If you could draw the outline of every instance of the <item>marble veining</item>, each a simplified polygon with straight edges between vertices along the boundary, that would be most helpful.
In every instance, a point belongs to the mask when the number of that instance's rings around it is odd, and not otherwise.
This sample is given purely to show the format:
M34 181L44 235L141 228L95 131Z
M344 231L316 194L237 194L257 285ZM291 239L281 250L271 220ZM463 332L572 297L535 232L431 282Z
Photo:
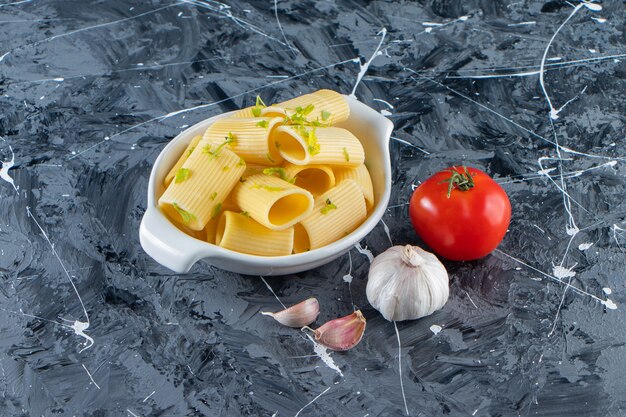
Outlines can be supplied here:
M396 1L194 0L134 2L26 0L0 3L0 316L0 416L316 416L532 416L622 416L626 407L625 267L626 263L625 140L625 7L622 1ZM380 225L347 255L318 269L286 277L239 276L199 262L188 275L175 275L142 252L137 233L145 205L150 168L163 146L181 131L205 118L251 104L257 94L270 103L321 88L329 88L354 96L391 119L395 125L391 146L394 185L388 210ZM392 244L420 243L407 218L409 195L427 176L456 163L486 170L508 193L514 210L510 229L499 248L483 260L463 263L445 262L451 281L450 300L442 311L413 322L388 323L368 304L364 293L370 261ZM369 322L363 341L352 351L329 352L306 333L282 327L259 312L274 311L313 296L321 302L317 325L360 308Z

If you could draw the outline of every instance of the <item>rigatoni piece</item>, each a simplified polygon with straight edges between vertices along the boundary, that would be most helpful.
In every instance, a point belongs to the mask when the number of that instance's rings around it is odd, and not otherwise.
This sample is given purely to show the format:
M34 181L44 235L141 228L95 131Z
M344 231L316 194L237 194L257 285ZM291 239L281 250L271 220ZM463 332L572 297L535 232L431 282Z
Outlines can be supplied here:
M207 145L203 147L197 146L181 168L186 170L185 179L179 182L173 181L159 199L159 206L166 215L175 222L182 223L192 230L200 231L204 228L211 218L216 216L221 210L223 201L239 181L245 169L245 163L241 164L241 158L234 153L220 146L211 147Z
M364 197L358 184L352 180L345 180L333 188L315 199L315 205L310 215L294 226L294 253L300 253L319 248L336 241L350 233L366 219L366 209Z
M215 242L218 246L241 253L245 253L262 256L284 256L292 253L294 231L292 227L282 230L273 230L263 226L251 218L245 213L237 213L230 211L226 211L221 216L217 225L215 238Z
M356 167L364 162L365 155L363 147L358 138L349 131L345 129L334 127L279 126L273 131L271 140L277 144L279 154L290 163L297 165L324 164Z
M336 183L338 184L347 179L352 179L359 185L364 195L368 212L372 209L375 203L373 186L370 174L367 168L364 164L362 164L355 168L347 167L333 167Z
M218 216L209 220L207 224L204 229L204 240L209 243L214 244L215 244L217 226L220 216Z
M309 191L315 197L327 191L335 185L335 176L333 171L329 166L323 165L297 165L286 163L283 168L285 177L288 180L293 181L294 184Z
M251 118L255 117L253 113L253 108L255 107L248 107L239 110L233 113L230 117L231 118Z
M229 149L238 154L245 162L250 163L270 165L275 163L279 163L282 159L277 150L274 141L270 141L270 133L275 126L281 123L281 119L273 118L256 118L230 118L218 120L207 129L201 141L200 145L207 143L216 144L220 144L224 142L226 138L230 138L233 142L228 144Z
M304 218L311 212L314 200L311 193L275 176L263 174L257 174L247 178L245 182L239 184L233 191L234 202L245 211L255 220L267 228L278 230L283 230L292 226Z
M326 124L333 124L347 120L350 114L349 104L344 96L334 91L323 89L312 93L303 95L262 109L260 115L264 117L278 117L291 116L296 113L296 109L299 107L303 109L309 106L314 106L306 116L308 121L316 121Z
M175 177L178 170L182 167L184 163L191 154L203 136L200 135L193 137L187 147L179 158L177 162L172 168L166 176L164 180L164 186L167 187Z

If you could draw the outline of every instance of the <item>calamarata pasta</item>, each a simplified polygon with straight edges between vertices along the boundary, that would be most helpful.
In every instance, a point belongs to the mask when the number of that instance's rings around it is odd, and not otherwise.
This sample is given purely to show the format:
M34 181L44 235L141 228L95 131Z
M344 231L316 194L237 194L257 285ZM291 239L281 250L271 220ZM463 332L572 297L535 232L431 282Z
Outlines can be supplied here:
M350 108L344 96L331 90L319 91L267 106L259 96L254 106L245 108L213 123L202 136L195 136L164 179L165 191L158 200L160 209L181 230L197 239L234 251L260 256L283 256L317 249L343 238L361 225L375 205L371 176L365 164L365 151L359 139L350 131L334 125L349 118Z

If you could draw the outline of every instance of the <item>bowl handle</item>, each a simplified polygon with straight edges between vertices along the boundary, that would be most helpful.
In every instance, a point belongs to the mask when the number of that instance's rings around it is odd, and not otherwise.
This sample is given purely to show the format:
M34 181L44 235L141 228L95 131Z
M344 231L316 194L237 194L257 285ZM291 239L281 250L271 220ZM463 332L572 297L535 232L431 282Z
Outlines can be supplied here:
M147 254L160 264L168 268L177 273L185 273L189 271L195 262L212 254L211 248L205 243L183 233L171 223L157 207L148 207L142 219L139 232L140 242L142 247Z

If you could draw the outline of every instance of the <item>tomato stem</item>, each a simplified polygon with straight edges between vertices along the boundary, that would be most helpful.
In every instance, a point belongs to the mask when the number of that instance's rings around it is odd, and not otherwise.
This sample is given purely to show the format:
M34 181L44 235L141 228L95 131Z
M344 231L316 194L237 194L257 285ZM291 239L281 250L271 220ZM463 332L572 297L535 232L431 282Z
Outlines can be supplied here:
M452 190L455 188L459 189L461 191L467 191L473 188L475 184L473 179L466 166L463 166L464 173L459 173L454 167L448 170L451 174L450 178L439 183L448 183L447 198L450 198Z

